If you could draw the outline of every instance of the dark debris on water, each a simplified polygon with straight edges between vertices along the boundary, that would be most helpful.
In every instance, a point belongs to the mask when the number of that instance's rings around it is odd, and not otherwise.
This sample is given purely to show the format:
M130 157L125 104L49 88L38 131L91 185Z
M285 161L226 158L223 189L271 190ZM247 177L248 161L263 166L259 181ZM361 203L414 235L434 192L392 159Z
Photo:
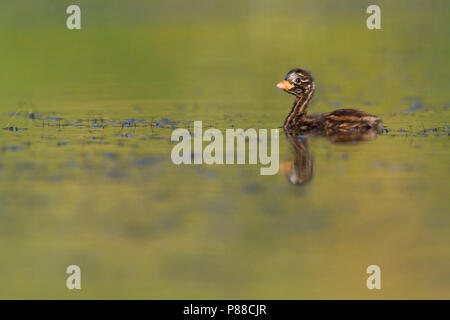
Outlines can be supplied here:
M420 103L413 103L411 107L409 109L405 110L405 113L412 113L417 110L421 109L424 106Z
M6 146L2 148L3 150L12 151L20 151L25 149L25 147L23 146L18 146L12 145L14 146Z
M384 128L382 131L383 134L388 134L388 136L393 137L397 136L402 137L415 137L419 136L424 138L429 137L430 134L437 137L446 136L450 136L450 133L446 131L450 129L450 127L446 126L442 126L444 127L438 127L430 128L419 130L418 131L410 129L411 130L401 128L397 130L387 129L389 128ZM395 134L397 133L401 133L404 135Z
M24 131L28 129L26 128L21 128L15 127L9 126L11 127L5 127L4 130L11 131Z

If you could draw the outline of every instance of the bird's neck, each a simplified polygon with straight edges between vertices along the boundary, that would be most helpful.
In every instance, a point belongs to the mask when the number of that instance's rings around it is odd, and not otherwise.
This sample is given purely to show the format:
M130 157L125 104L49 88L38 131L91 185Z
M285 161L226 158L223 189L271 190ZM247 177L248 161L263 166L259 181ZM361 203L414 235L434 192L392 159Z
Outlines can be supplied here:
M313 82L312 85L301 94L296 95L293 106L290 112L285 121L284 126L285 128L302 121L306 116L307 108L310 101L315 90L315 86Z

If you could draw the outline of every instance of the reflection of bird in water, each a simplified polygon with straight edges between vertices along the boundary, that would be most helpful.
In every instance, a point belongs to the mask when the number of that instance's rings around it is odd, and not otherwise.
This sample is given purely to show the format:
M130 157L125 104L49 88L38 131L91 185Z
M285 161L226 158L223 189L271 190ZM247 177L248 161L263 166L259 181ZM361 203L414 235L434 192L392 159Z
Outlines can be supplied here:
M285 133L287 138L293 146L294 156L294 161L289 161L282 163L281 168L285 174L289 182L295 185L303 185L312 180L314 172L314 163L313 158L309 151L308 141L307 141L310 136L314 136L321 135L316 132L308 132L310 133L290 131L285 129ZM377 135L377 131L373 129L362 132L350 133L336 133L328 136L331 142L336 143L356 142L372 140Z
M295 185L302 185L308 182L312 179L314 171L314 164L313 159L309 151L308 142L306 136L297 136L294 134L289 134L285 131L286 135L288 139L292 145L294 150L294 161L287 161L282 164L282 170L285 174L289 182Z
M365 141L375 138L382 128L382 121L374 116L358 110L350 109L343 109L324 114L309 116L306 113L308 104L314 92L315 86L313 78L309 72L301 69L294 69L287 74L284 80L276 85L280 88L296 96L293 107L284 124L284 131L294 150L294 161L282 163L282 168L289 182L295 185L303 185L312 180L314 169L314 164L313 159L309 151L307 139L311 136L325 136L335 143Z

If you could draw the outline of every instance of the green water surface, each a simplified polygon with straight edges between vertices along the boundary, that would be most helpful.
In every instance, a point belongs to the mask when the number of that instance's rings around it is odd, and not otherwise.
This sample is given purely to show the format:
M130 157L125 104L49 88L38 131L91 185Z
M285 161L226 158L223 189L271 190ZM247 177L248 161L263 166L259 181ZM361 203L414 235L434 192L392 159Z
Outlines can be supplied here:
M450 122L449 69L449 1L236 1L132 1L76 0L82 11L82 29L70 31L66 29L66 8L72 1L39 0L2 3L0 7L0 126L13 129L0 131L0 298L129 298L182 299L255 298L259 299L342 298L450 298L450 261L449 144ZM190 128L193 120L202 120L205 126L219 128L280 128L293 100L275 86L293 66L310 70L316 79L317 89L309 112L325 112L347 107L360 109L381 117L387 130L375 139L364 143L336 144L324 138L308 138L309 151L314 161L314 176L307 185L292 186L283 173L261 177L258 165L174 165L170 158L170 135L175 128ZM82 290L67 290L65 269L73 263L82 269ZM367 5L378 4L382 11L382 30L366 29ZM374 263L382 269L382 290L368 290L366 268ZM280 164L294 160L293 149L280 130Z

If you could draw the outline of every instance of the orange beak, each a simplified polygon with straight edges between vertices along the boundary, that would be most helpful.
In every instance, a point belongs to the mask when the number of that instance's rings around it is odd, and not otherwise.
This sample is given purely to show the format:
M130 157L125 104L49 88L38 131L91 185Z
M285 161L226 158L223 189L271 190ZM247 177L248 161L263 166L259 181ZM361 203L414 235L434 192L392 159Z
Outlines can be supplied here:
M277 87L284 90L288 90L292 88L294 86L286 80L284 80L280 82L277 85Z

